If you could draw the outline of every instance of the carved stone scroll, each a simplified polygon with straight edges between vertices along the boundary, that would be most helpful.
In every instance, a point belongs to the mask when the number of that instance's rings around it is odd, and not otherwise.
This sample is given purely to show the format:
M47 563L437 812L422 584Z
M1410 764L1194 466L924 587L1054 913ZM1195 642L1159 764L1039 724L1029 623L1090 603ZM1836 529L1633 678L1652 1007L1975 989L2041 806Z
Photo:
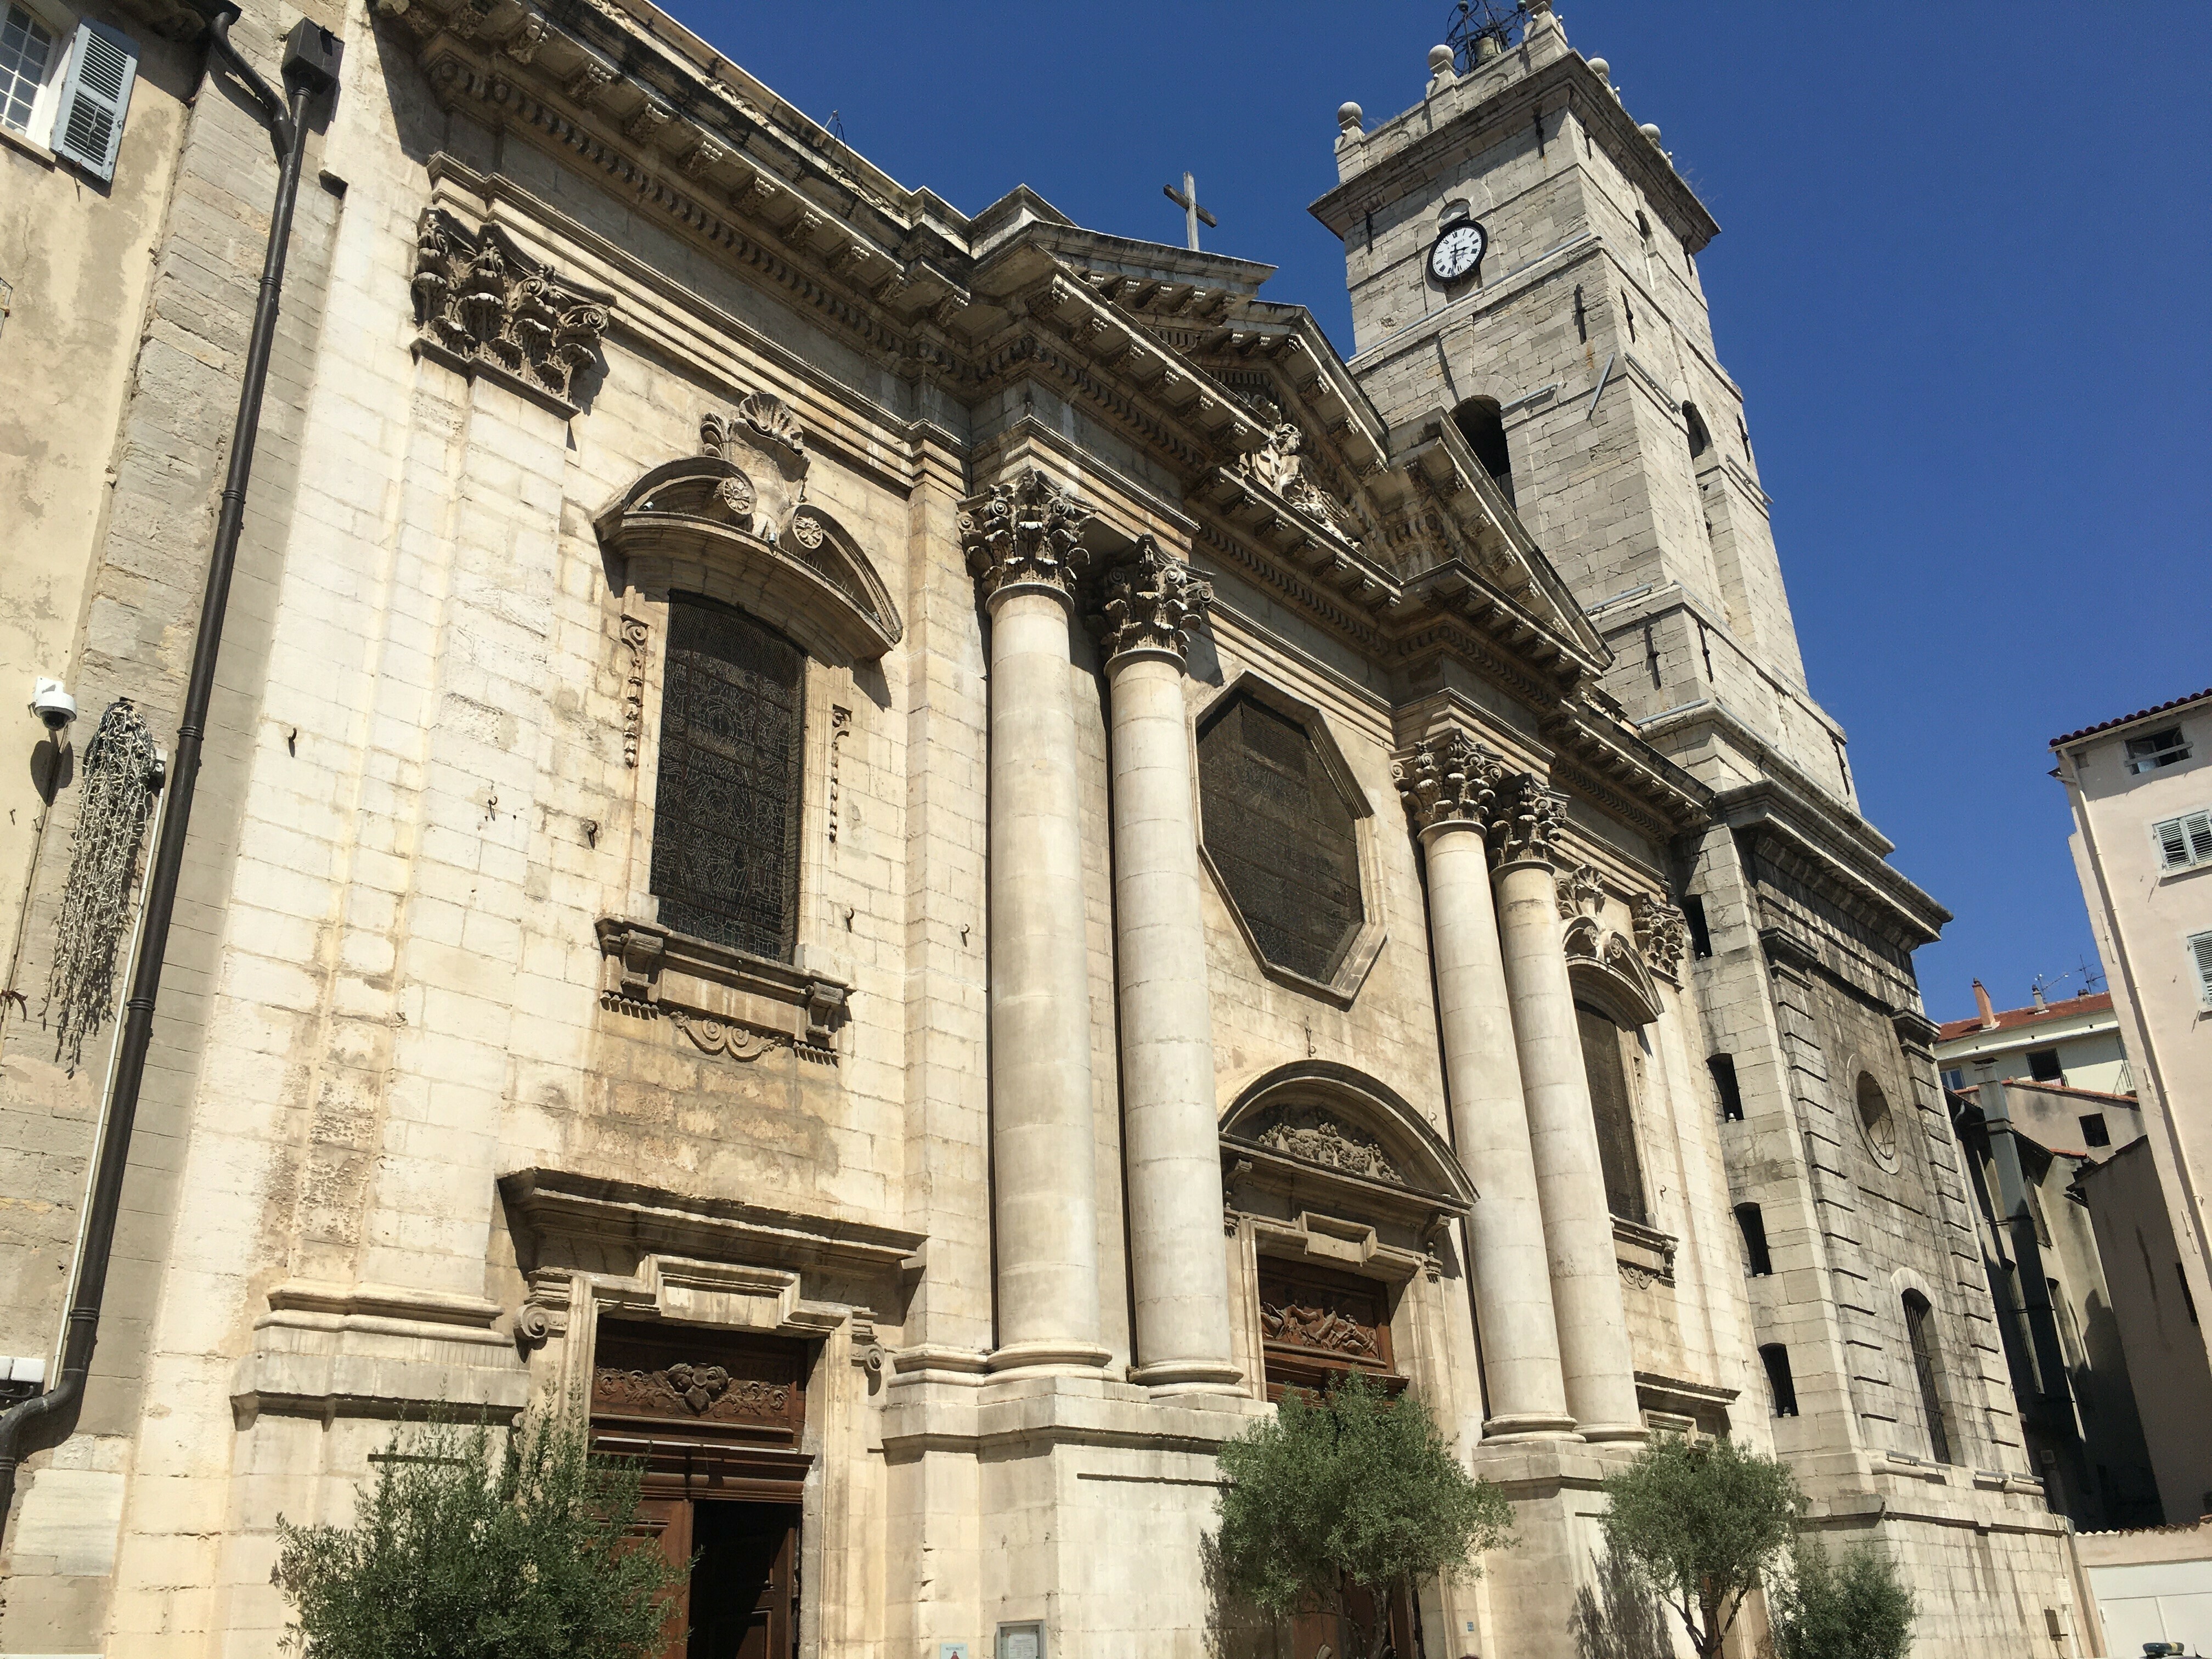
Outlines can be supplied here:
M1273 1113L1268 1124L1252 1137L1258 1144L1297 1160L1395 1185L1406 1185L1403 1178L1380 1144L1364 1132L1342 1125L1313 1107L1289 1106Z
M486 371L522 390L550 398L572 413L581 373L597 361L601 337L610 319L609 303L583 293L504 242L496 231L470 232L441 210L430 209L419 221L416 265L411 284L419 335L415 349L469 375Z
M1304 434L1271 400L1252 399L1249 405L1269 428L1262 447L1239 457L1238 470L1280 496L1292 507L1350 541L1356 541L1352 515L1345 504L1319 487L1307 473L1303 456Z
M1140 539L1134 556L1115 566L1104 576L1102 635L1104 654L1109 659L1132 650L1149 649L1169 652L1180 658L1187 653L1188 632L1203 621L1214 597L1212 586L1146 536Z
M621 638L629 653L629 672L625 685L623 705L623 753L626 768L635 769L638 764L643 719L645 684L649 625L638 618L624 615L620 623Z
M1651 969L1679 983L1680 967L1686 945L1688 927L1682 910L1656 895L1638 892L1631 897L1631 910L1637 942Z
M827 796L828 839L833 845L839 840L840 766L842 747L851 729L852 715L850 709L834 705L831 709L831 729L829 750Z

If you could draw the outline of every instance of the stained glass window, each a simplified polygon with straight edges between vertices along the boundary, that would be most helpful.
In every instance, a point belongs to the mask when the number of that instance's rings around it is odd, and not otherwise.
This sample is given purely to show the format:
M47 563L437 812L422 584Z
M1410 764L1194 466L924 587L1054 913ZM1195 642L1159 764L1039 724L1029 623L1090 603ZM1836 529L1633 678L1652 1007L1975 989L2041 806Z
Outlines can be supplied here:
M651 884L664 924L678 931L779 960L790 961L795 945L804 728L804 653L783 636L730 607L703 598L672 594L663 694Z

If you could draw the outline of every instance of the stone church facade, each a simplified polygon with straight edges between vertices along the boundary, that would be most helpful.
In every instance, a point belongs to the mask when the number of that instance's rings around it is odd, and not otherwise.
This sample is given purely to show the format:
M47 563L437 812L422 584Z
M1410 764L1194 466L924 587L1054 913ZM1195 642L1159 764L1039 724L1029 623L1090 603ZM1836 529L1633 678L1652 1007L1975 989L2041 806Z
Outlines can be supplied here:
M1693 258L1717 227L1552 15L1374 129L1346 106L1322 219L1345 239L1357 349L1343 359L1301 307L1259 297L1268 266L1086 231L1022 189L973 217L891 179L648 4L391 0L344 17L346 76L302 198L270 414L99 1358L76 1435L28 1463L10 1527L0 1652L273 1653L287 1613L269 1578L276 1522L340 1518L401 1413L538 1405L647 1462L648 1516L670 1549L707 1553L684 1616L780 1656L1308 1652L1312 1632L1222 1632L1200 1567L1221 1444L1290 1387L1358 1370L1419 1397L1516 1507L1518 1546L1396 1612L1407 1649L1432 1657L1563 1650L1607 1617L1597 1482L1656 1430L1729 1435L1792 1460L1825 1529L1883 1539L1922 1599L1921 1653L2093 1651L2065 1533L2027 1462L1910 957L1945 920L1856 810L1841 732L1808 692L1736 389L1716 360ZM187 118L70 676L89 708L125 695L173 725L246 283L270 173L244 112L204 88ZM0 1103L40 1155L11 1201L6 1313L26 1354L54 1339L100 1095L11 1025ZM51 851L31 888L21 983L39 983L67 860ZM1463 276L1432 275L1431 246L1463 220L1486 239Z

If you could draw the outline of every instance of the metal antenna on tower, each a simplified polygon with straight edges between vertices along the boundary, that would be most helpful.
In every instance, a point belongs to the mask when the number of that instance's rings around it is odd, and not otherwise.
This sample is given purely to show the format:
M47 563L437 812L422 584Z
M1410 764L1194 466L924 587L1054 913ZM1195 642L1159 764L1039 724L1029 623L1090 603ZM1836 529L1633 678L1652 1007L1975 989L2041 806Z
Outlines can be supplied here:
M1498 55L1519 42L1529 14L1523 0L1458 0L1446 32L1445 43L1454 51L1455 68L1462 73L1471 72L1478 64Z

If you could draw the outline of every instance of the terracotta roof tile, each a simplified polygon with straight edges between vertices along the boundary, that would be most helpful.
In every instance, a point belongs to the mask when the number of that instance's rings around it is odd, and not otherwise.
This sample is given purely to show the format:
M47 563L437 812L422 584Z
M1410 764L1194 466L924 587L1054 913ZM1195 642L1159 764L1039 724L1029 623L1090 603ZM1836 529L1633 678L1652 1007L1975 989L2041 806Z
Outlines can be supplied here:
M2029 1006L1997 1012L1996 1028L1984 1027L1978 1017L1939 1024L1938 1041L1947 1042L1993 1029L1998 1031L2021 1030L2042 1023L2111 1010L2113 1003L2108 991L2051 1002L2042 1007Z
M2050 746L2055 748L2093 734L2212 697L2212 687L2197 693L2189 695L2128 714L2105 720L2051 739Z

